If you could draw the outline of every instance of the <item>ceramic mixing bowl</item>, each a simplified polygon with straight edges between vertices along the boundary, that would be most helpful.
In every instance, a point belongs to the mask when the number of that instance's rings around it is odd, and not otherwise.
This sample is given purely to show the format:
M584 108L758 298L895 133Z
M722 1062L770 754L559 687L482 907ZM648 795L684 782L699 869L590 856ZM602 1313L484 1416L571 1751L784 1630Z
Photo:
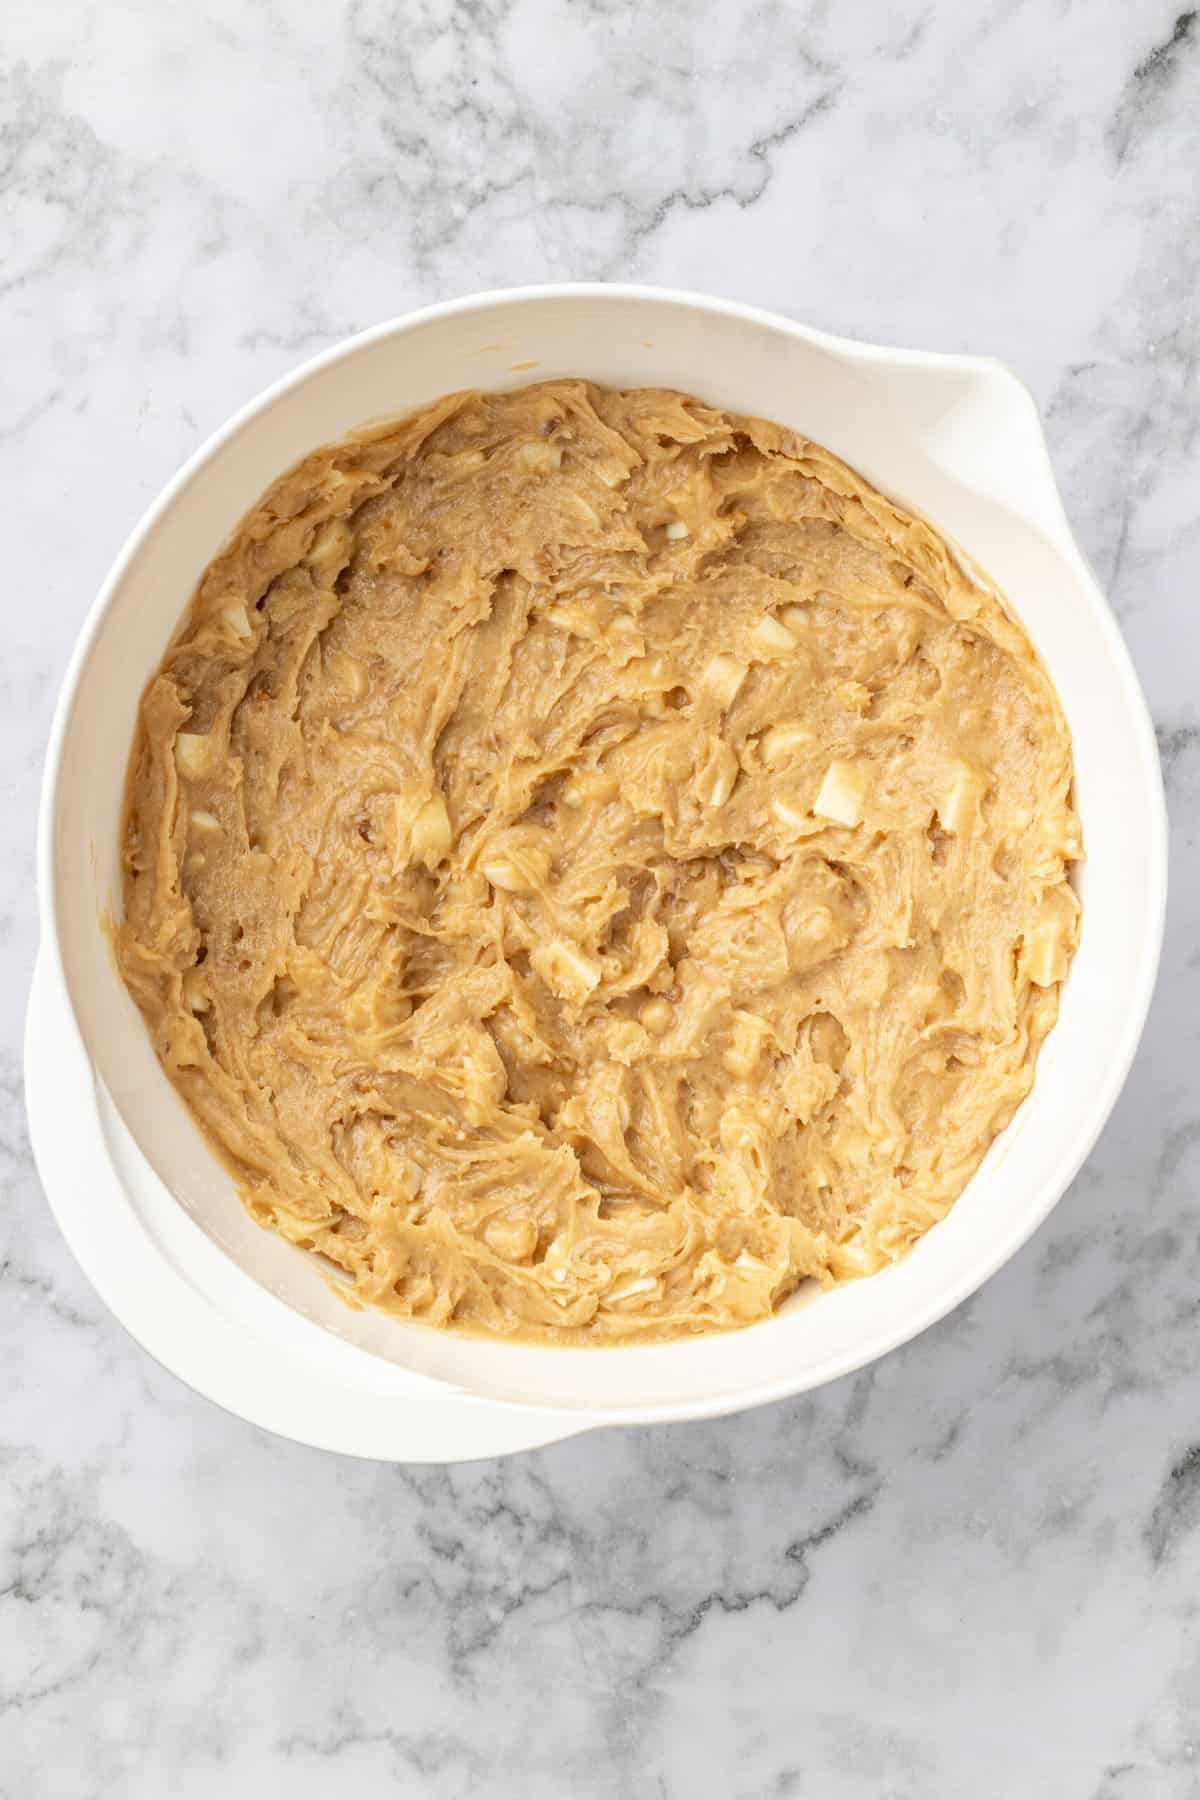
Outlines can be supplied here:
M832 338L777 316L698 296L616 285L503 291L429 308L370 330L311 361L247 406L183 467L127 542L89 615L62 688L45 774L39 864L42 943L28 1026L28 1097L35 1147L47 1192L69 1243L100 1294L146 1349L193 1386L239 1414L304 1441L375 1457L445 1460L499 1453L607 1423L704 1417L799 1393L868 1363L943 1316L1010 1257L1048 1213L1079 1168L1115 1101L1134 1053L1155 977L1165 899L1165 818L1153 729L1115 621L1071 534L1055 486L1035 406L1020 381L995 361L891 350ZM137 702L208 560L269 482L308 451L368 420L416 408L450 390L564 375L688 390L717 405L778 419L828 446L891 497L926 516L1008 595L1051 673L1072 731L1086 859L1079 872L1083 934L1031 1094L948 1216L895 1268L829 1293L801 1292L774 1317L742 1332L658 1345L587 1351L471 1339L344 1307L312 1259L256 1226L156 1061L148 1035L116 972L102 921L121 904L117 825Z

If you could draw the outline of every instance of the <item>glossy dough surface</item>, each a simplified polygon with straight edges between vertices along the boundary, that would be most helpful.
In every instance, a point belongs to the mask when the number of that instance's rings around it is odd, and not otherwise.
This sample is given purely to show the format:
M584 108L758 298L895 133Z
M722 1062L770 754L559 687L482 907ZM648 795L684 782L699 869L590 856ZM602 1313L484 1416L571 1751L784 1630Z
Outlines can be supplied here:
M554 381L507 394L450 396L414 419L316 452L274 486L211 566L143 704L129 776L120 964L168 1074L236 1177L253 1215L346 1272L346 1297L439 1325L560 1341L598 1342L738 1326L765 1316L808 1276L828 1285L880 1269L944 1215L1029 1088L1078 931L1067 866L1079 853L1068 734L1053 691L1023 632L927 526L898 510L827 452L779 426L718 412L680 394Z

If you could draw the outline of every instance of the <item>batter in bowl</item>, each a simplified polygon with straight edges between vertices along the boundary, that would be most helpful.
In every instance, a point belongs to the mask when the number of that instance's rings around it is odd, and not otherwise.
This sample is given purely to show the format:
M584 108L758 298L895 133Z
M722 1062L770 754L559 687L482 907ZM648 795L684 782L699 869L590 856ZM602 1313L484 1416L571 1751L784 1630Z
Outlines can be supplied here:
M938 535L795 432L658 389L619 393L574 380L444 398L417 417L315 452L271 489L209 568L141 708L128 783L119 961L165 1068L261 1222L338 1266L347 1298L437 1325L557 1342L603 1343L739 1326L764 1317L808 1277L830 1286L894 1262L947 1211L1029 1089L1078 933L1068 865L1080 855L1068 731L1049 681L1018 623L958 563Z

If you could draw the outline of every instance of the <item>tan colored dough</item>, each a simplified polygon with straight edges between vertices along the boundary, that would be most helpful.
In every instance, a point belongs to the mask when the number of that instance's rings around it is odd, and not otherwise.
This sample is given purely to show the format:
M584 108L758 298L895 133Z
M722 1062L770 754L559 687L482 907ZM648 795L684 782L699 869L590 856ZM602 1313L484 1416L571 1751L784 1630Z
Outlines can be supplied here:
M1029 1088L1078 932L1067 865L1080 854L1068 734L1051 685L1018 624L964 572L932 529L893 506L826 451L775 425L717 412L681 394L554 381L507 394L454 395L412 420L316 452L274 486L211 566L143 704L130 768L120 962L166 1070L237 1179L253 1216L347 1272L350 1298L443 1326L585 1343L711 1330L762 1319L806 1277L830 1285L882 1268L944 1215Z

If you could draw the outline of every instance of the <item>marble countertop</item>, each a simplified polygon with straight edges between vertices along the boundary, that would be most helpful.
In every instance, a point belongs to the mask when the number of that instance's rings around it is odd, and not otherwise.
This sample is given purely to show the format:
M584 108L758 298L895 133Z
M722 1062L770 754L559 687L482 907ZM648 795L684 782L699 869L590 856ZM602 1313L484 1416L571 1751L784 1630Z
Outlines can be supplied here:
M0 26L3 605L0 1100L0 1795L18 1800L361 1795L679 1800L802 1796L825 1800L1180 1800L1200 1793L1200 959L1200 435L1199 20L1166 0L1089 6L1075 0L900 0L881 6L762 0L353 0L208 0L170 9L146 0L10 8ZM914 1344L814 1397L709 1425L605 1433L520 1458L444 1471L355 1464L277 1441L217 1411L153 1365L103 1310L60 1243L30 1163L21 1102L20 1019L35 946L32 835L40 762L54 694L82 613L133 520L195 444L265 383L337 337L415 304L487 286L551 278L626 278L712 290L882 342L996 353L1025 375L1043 408L1069 512L1121 618L1158 722L1173 820L1173 889L1162 978L1139 1061L1101 1144L1050 1222L980 1295Z

